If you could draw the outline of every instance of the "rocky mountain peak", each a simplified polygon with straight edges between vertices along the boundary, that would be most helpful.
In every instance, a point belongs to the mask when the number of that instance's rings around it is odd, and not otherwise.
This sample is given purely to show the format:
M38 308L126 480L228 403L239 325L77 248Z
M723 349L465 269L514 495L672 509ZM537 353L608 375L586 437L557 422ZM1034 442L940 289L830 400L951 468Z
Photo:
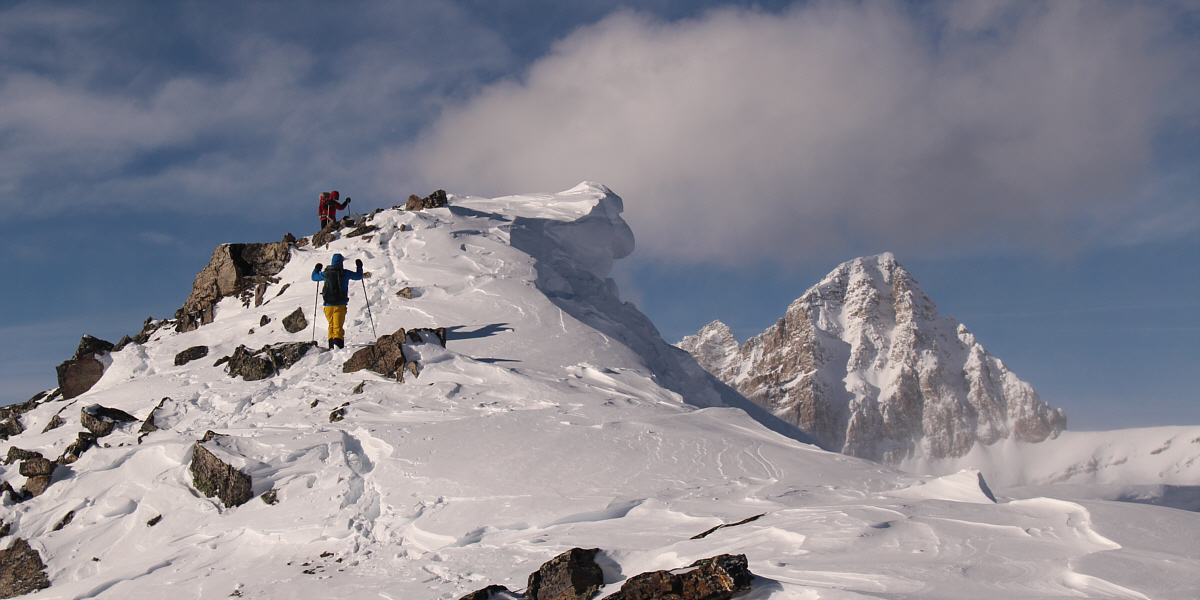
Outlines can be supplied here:
M1007 437L1033 443L1056 435L1066 427L1065 413L1050 409L1029 386L988 353L962 325L938 314L935 304L891 253L851 260L839 266L789 306L782 320L740 346L722 323L715 322L680 343L708 371L784 419L804 429L828 447L855 456L894 463L917 457L940 458L964 456L976 442L989 445Z

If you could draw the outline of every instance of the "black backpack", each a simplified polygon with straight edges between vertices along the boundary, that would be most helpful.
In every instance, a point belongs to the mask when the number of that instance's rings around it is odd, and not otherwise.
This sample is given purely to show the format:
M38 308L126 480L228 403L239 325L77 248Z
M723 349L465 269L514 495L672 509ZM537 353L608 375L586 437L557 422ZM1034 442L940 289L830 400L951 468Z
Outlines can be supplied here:
M322 297L326 305L341 305L348 303L348 297L344 290L343 284L344 272L342 268L338 266L330 265L324 270L323 275L325 283L322 290Z

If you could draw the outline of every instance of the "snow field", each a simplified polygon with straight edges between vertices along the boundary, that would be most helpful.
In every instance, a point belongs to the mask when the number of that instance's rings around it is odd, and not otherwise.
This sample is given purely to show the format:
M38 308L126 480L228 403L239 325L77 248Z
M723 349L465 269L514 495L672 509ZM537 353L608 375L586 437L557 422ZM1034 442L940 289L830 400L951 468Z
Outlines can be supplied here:
M79 408L96 403L143 417L166 396L154 431L138 442L137 423L124 425L70 467L60 467L43 497L0 507L0 518L42 553L53 586L28 598L285 598L453 599L494 582L519 591L537 566L571 547L600 548L609 596L625 578L648 570L676 568L719 553L745 553L757 578L747 598L1195 598L1200 590L1200 521L1194 513L1126 503L1038 498L991 501L973 471L929 479L815 448L763 425L763 418L721 403L729 394L680 358L605 279L610 262L633 250L617 198L601 186L584 185L560 194L495 199L453 198L448 208L417 212L385 211L371 220L380 230L319 249L297 249L260 308L225 299L211 324L182 335L163 329L148 343L115 353L101 383L78 399L46 403L22 417L29 431L4 443L57 457L79 430ZM312 322L312 268L335 252L363 261L372 278L351 287L346 350L314 351L276 377L254 383L231 378L212 363L238 347L312 339L312 329L288 335L278 321L300 306ZM405 346L420 362L420 375L401 384L368 372L340 372L357 345L372 342L366 299L380 336L401 327L448 327L448 348L426 342ZM254 499L229 509L195 491L188 470L192 444L209 429L226 435L214 447L253 477ZM194 345L209 345L209 356L176 368L174 354ZM708 528L762 514L760 519L691 539ZM20 483L16 464L2 468L5 481ZM39 433L57 412L67 425ZM268 506L259 495L277 489L278 504ZM344 420L329 422L329 411L345 406ZM415 290L412 301L394 295L405 285ZM316 339L323 341L324 316L319 315ZM71 523L52 530L72 510Z

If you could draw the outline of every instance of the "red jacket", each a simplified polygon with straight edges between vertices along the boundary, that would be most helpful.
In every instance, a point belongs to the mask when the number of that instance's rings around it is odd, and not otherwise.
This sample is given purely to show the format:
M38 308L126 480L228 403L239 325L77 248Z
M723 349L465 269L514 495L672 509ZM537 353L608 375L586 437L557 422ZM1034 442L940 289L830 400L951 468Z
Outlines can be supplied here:
M318 212L319 216L326 217L331 220L336 220L336 211L345 209L348 203L349 202L341 203L331 199L320 201Z

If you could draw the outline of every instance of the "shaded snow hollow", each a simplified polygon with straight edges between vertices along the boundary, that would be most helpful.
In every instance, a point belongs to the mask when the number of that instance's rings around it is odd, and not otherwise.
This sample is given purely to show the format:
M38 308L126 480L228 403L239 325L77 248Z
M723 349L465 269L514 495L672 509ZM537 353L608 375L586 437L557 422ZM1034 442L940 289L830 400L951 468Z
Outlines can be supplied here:
M975 471L932 480L820 449L704 372L687 354L667 344L606 276L613 261L633 251L633 236L619 215L622 201L601 185L585 184L563 193L490 199L451 197L449 207L420 211L383 211L372 218L379 230L318 249L297 248L258 308L228 297L216 307L213 322L183 334L163 328L146 343L116 351L99 384L75 400L47 402L21 417L26 431L2 443L57 457L80 430L79 407L100 403L143 418L165 397L154 431L138 443L135 423L121 426L73 464L58 468L45 495L0 507L3 523L42 555L53 586L27 598L318 598L453 599L492 583L519 590L537 565L572 547L601 548L608 595L626 578L649 570L677 568L718 553L745 553L756 578L747 599L860 598L1196 597L1200 590L1200 518L1192 512L1126 503L1039 498L994 502ZM212 362L239 346L310 340L314 330L286 333L279 320L300 307L311 317L315 290L308 273L335 252L363 260L372 277L352 287L345 350L314 351L274 378L250 382L231 378ZM366 372L341 373L354 348L373 340L367 300L379 335L401 328L447 327L448 344L407 344L421 366L420 376L401 384ZM231 509L196 492L188 472L192 444L209 430L228 435L222 446L253 479L253 500ZM210 347L209 357L175 367L174 355L198 344ZM699 532L761 514L757 520L692 539ZM20 488L17 464L3 467L3 478ZM278 503L271 506L257 497L274 488ZM344 420L330 423L329 412L344 405ZM66 424L41 433L56 414ZM413 289L412 300L396 295L402 286ZM55 532L68 510L74 519Z

